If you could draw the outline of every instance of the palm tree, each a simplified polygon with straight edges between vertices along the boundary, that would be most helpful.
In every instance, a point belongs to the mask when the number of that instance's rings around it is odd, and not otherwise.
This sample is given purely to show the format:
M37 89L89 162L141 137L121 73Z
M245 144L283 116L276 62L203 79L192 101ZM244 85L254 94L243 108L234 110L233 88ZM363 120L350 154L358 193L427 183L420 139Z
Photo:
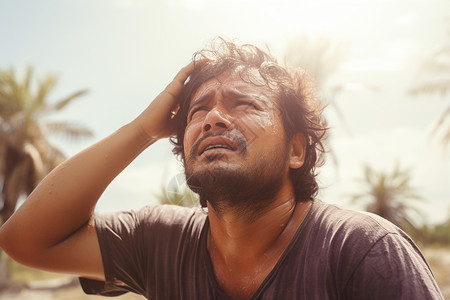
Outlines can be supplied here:
M348 46L341 41L336 41L329 37L325 36L314 38L305 34L299 34L291 39L288 43L285 57L286 63L291 66L300 68L305 70L312 76L321 100L325 106L331 105L345 126L347 131L349 130L346 124L344 116L335 100L338 94L346 90L355 90L378 91L377 87L370 85L356 82L330 83L330 79L339 69L346 59L346 54L348 50Z
M305 34L301 34L294 37L288 42L285 58L287 64L291 66L303 69L314 79L319 98L324 107L330 105L336 113L348 134L350 135L351 133L344 116L336 100L337 96L342 92L348 90L359 90L378 91L376 87L365 84L353 82L332 83L330 79L335 74L346 59L347 46L342 42L334 40L332 38L325 36L314 38ZM338 162L335 154L327 139L327 147L335 166L337 166Z
M48 98L57 81L55 76L48 76L37 82L35 91L33 87L33 69L29 66L22 81L17 78L13 70L7 71L0 70L0 217L3 223L11 216L21 195L28 195L45 175L66 158L61 151L48 140L48 133L60 133L72 138L87 137L92 135L91 131L84 127L66 122L46 121L47 115L62 110L80 96L86 94L86 90L79 91L55 103L50 103Z
M362 201L367 211L378 215L390 221L401 228L408 231L417 231L418 221L423 219L421 212L415 206L416 202L424 199L416 193L410 182L411 178L409 170L401 170L398 163L390 175L382 172L377 172L368 165L364 166L364 177L361 181L363 189L362 193L353 195L352 200L353 203Z
M55 103L48 103L49 94L56 84L56 76L47 76L44 80L37 82L36 93L32 88L32 69L30 66L26 71L23 81L17 80L13 70L7 71L0 70L0 225L7 221L14 211L18 200L21 195L29 195L41 179L66 158L61 151L49 142L48 133L58 133L63 134L73 139L75 138L92 136L92 132L84 127L66 122L56 122L46 121L45 118L48 114L62 110L80 96L84 95L87 91L79 91ZM2 259L0 250L0 289L9 283L9 272L6 260Z
M450 99L447 95L450 91L450 28L447 35L447 41L445 42L427 57L422 63L418 71L417 77L413 87L408 90L408 93L413 96L425 94L439 94L445 98ZM449 104L445 110L439 118L432 131L432 135L437 135L442 129L442 144L445 148L450 142L450 106Z
M345 85L341 84L330 86L329 80L334 73L338 71L340 65L344 62L346 49L343 44L332 40L331 38L323 36L324 37L313 38L304 34L300 34L293 38L288 43L285 55L286 63L291 66L304 69L314 80L320 99L324 105L332 105L347 130L348 130L344 117L335 100L336 95L344 89Z

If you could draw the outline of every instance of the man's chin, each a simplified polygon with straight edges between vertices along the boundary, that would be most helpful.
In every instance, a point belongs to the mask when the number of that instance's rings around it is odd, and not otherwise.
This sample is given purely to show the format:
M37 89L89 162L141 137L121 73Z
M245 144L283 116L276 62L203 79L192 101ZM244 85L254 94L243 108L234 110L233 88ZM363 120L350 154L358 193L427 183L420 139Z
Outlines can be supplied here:
M224 161L228 161L228 157L226 155L222 154L213 154L211 155L206 155L204 159L209 162Z
M242 166L242 162L238 162L234 159L230 158L228 155L220 154L214 154L212 155L202 156L194 162L189 162L189 167L185 166L186 173L190 173L195 174L193 173L215 172L219 170L231 170L236 168Z
M206 191L212 191L216 190L220 187L221 188L227 187L230 181L234 181L233 179L239 176L240 170L238 170L238 166L234 166L227 162L218 159L210 162L200 168L195 168L194 170L186 169L186 180L189 187L195 192L200 194Z

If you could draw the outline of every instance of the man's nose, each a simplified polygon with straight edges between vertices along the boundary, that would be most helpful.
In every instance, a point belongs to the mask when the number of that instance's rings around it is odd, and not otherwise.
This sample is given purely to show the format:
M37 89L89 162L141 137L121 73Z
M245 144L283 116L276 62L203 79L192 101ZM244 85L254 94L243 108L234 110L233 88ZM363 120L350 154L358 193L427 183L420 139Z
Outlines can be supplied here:
M230 120L230 116L223 111L216 107L209 111L204 120L202 128L203 132L213 131L217 131L230 130L232 126L232 122Z

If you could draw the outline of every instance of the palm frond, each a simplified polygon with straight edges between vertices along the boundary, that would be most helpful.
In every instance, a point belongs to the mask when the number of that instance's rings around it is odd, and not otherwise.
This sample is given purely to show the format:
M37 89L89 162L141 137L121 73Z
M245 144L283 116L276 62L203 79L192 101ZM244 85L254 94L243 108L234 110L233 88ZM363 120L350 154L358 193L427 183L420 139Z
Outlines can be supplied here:
M47 135L50 132L58 133L73 139L92 136L92 132L86 127L65 122L49 122L45 123L42 119L44 112L50 112L52 107L47 102L49 94L55 86L57 80L55 76L48 76L37 84L37 93L32 92L33 71L29 66L22 81L18 80L13 70L7 71L0 70L0 177L1 181L0 188L1 195L0 199L5 201L0 213L0 217L5 221L13 213L19 194L29 195L40 179L65 159L64 154L57 148L49 142ZM86 91L79 91L53 105L53 111L63 109L75 98L82 95Z
M28 97L31 93L31 82L32 78L33 70L31 66L28 66L26 72L22 86L22 90L27 94Z
M419 70L419 73L447 73L450 69L450 44L445 44L433 52L423 61Z
M13 109L12 112L19 111L25 107L25 100L22 96L23 94L17 80L16 81L15 75L13 70L8 71L4 71L0 70L0 86L2 101L7 102L9 110ZM3 114L11 111L4 111Z
M441 81L437 81L423 82L418 84L414 87L408 90L408 94L415 96L422 94L427 94L438 93L444 96L449 92L450 92L450 80L443 80Z
M450 144L450 127L446 132L442 138L442 142L444 149L445 150L448 144L449 146Z
M48 131L54 134L58 134L62 136L66 137L72 140L77 140L81 138L87 138L93 136L93 132L85 126L77 124L65 122L52 121L44 123Z
M407 92L410 96L415 96L423 94L428 94L437 93L444 97L450 93L450 80L449 76L450 72L450 34L447 34L447 40L437 50L433 52L425 59L423 61L417 73L419 78L424 78L416 83L414 87L410 88ZM450 127L445 129L444 135L442 138L442 144L445 149L450 142ZM437 129L441 128L445 119L450 113L448 108L441 117L433 131L435 133Z
M368 211L379 215L387 219L397 225L401 227L405 224L417 224L416 219L420 219L422 215L420 210L416 208L411 200L416 201L422 201L423 199L411 185L411 171L408 169L402 169L399 164L396 164L391 173L377 172L368 165L363 166L362 192L352 195L351 202L354 203L358 200L364 200L365 208Z
M329 76L335 72L343 61L346 48L342 43L335 41L329 37L324 36L317 38L312 38L304 33L291 39L287 47L285 60L290 65L304 69L315 79L319 89L323 88L325 82Z
M54 76L49 75L42 81L40 81L37 94L34 98L32 103L30 103L30 110L33 111L37 112L41 112L45 111L46 107L46 105L45 101L46 101L49 94L53 89L57 82L57 78Z
M434 126L432 130L432 134L435 135L436 135L438 130L442 127L447 119L447 118L450 119L450 106L448 106L446 110L444 112L440 117L438 121ZM447 130L447 134L450 134L450 126Z
M51 109L52 110L58 111L63 109L75 99L81 96L86 94L89 91L87 90L83 90L76 92L68 97L61 100L56 103Z

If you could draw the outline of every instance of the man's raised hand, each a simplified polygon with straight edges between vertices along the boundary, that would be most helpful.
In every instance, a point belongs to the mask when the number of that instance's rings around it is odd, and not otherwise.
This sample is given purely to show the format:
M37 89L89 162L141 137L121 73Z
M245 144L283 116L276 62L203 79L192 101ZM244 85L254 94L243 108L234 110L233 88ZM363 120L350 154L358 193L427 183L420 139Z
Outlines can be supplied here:
M149 140L154 141L175 135L176 131L176 123L173 117L179 107L179 97L183 89L185 82L192 72L199 61L193 61L181 69L174 78L167 86L135 120Z

